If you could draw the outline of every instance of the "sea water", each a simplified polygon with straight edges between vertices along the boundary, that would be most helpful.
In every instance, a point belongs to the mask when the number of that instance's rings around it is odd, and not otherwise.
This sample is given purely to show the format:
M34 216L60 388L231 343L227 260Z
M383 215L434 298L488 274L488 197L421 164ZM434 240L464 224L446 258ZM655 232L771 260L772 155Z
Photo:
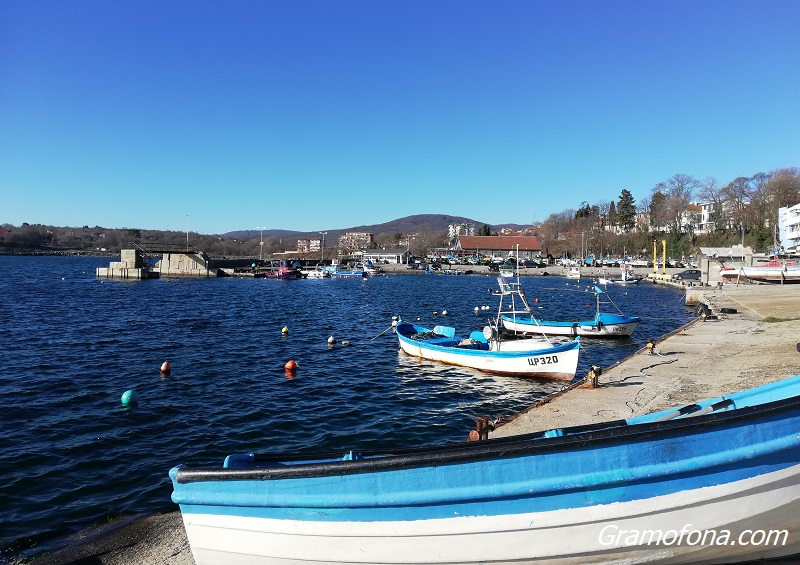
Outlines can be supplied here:
M280 280L224 278L129 281L96 279L95 267L107 266L111 258L30 257L0 256L0 341L3 353L0 391L0 560L53 548L68 534L123 514L175 510L167 470L181 462L191 466L220 465L225 456L234 452L321 451L398 447L464 441L478 418L510 416L565 384L497 375L415 359L400 352L390 324L394 315L430 327L440 324L454 326L460 336L483 327L498 305L488 291L497 287L494 277L399 274L365 279ZM683 292L643 282L634 286L608 288L604 310L643 317L632 338L615 341L583 340L578 376L584 376L592 365L606 367L685 324L695 314L683 304ZM572 320L592 318L596 309L592 281L535 276L521 279L535 314L543 319ZM140 402L125 407L120 399L127 390L135 390ZM283 369L289 359L300 365L293 373ZM173 368L168 375L159 373L165 359Z

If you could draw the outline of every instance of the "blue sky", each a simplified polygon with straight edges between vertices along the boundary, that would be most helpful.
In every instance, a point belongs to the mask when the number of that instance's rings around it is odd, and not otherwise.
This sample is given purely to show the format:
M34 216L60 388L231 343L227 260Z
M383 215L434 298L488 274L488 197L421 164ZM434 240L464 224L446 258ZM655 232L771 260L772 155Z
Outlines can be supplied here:
M0 223L185 230L209 234L260 227L312 231L381 223L412 214L435 213L463 216L491 224L540 222L553 212L617 198L624 187L641 201L653 187L677 173L729 182L737 177L800 165L800 3L796 1L496 1L210 1L4 0L0 5Z

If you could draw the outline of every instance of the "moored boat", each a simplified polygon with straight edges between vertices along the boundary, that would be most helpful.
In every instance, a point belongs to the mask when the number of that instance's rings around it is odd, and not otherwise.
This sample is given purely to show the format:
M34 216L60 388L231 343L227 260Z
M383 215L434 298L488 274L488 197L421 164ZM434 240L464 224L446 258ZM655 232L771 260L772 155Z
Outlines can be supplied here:
M491 293L499 298L497 316L481 331L473 331L467 338L455 336L455 327L437 326L432 329L401 321L395 328L401 349L407 354L435 361L472 368L488 372L573 381L577 369L580 347L579 338L563 343L553 343L543 334L539 336L513 336L502 330L502 313L504 309L504 301L510 302L510 312L515 310L515 297L520 295L521 284L508 281L502 277L497 277L500 290Z
M222 563L325 564L466 564L495 563L575 565L579 563L726 563L800 554L800 380L799 376L746 391L642 417L474 442L381 451L350 450L318 454L240 454L228 456L221 468L188 468L182 465L170 469L174 502L179 504L194 559L198 565Z
M534 317L520 284L517 290L521 303L520 309L515 308L502 314L502 325L508 331L526 334L540 334L560 336L575 336L597 338L616 338L629 337L635 330L641 320L638 316L626 316L621 313L617 314L602 312L600 297L606 293L596 285L594 289L596 305L596 312L593 319L572 321L560 321L542 320Z
M284 259L273 263L269 266L264 268L259 268L253 276L257 278L275 278L285 280L293 280L303 278L303 276L298 267L294 265L291 261Z
M509 339L489 325L482 331L473 331L468 338L456 336L454 327L436 326L430 329L407 322L401 322L395 328L401 349L407 354L426 359L495 373L570 381L574 379L578 364L580 344L576 339L567 343L555 344L542 339L530 337L518 339Z

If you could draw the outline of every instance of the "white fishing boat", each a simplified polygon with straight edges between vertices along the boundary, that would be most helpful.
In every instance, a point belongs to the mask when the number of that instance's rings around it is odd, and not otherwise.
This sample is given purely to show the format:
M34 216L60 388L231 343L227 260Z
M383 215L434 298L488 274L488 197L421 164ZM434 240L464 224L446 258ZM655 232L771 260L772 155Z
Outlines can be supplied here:
M570 266L567 271L566 276L567 279L576 280L580 280L582 275L580 266Z
M629 337L642 320L637 316L626 316L621 313L616 314L601 311L601 296L608 296L601 288L595 286L594 290L596 301L596 313L594 318L586 320L564 321L555 321L539 319L533 316L532 310L527 301L523 288L519 283L515 283L516 293L519 303L512 301L510 309L501 313L502 324L505 329L514 333L533 334L543 334L557 336L574 336L597 338L618 338ZM611 299L607 297L606 302L612 304Z
M498 276L500 290L492 293L500 299L497 316L481 331L474 331L467 337L457 337L455 327L437 326L432 329L407 322L400 322L395 328L401 349L407 354L422 358L454 365L469 367L488 372L571 381L575 378L580 350L579 337L564 343L553 343L546 335L534 336L513 336L504 331L501 320L505 301L513 302L515 296L519 295L519 283L510 282Z
M720 275L725 282L746 282L777 283L781 284L790 283L800 283L800 266L797 262L791 261L785 261L775 258L770 258L772 259L753 266L729 267L724 267L720 269Z

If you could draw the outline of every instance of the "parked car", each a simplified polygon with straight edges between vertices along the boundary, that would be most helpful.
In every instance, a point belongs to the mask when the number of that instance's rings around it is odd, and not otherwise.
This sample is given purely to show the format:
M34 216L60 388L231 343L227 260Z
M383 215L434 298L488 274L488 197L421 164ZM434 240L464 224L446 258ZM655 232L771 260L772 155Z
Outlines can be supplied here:
M677 280L701 280L701 271L698 269L687 269L680 272L676 273L672 275L672 279Z

